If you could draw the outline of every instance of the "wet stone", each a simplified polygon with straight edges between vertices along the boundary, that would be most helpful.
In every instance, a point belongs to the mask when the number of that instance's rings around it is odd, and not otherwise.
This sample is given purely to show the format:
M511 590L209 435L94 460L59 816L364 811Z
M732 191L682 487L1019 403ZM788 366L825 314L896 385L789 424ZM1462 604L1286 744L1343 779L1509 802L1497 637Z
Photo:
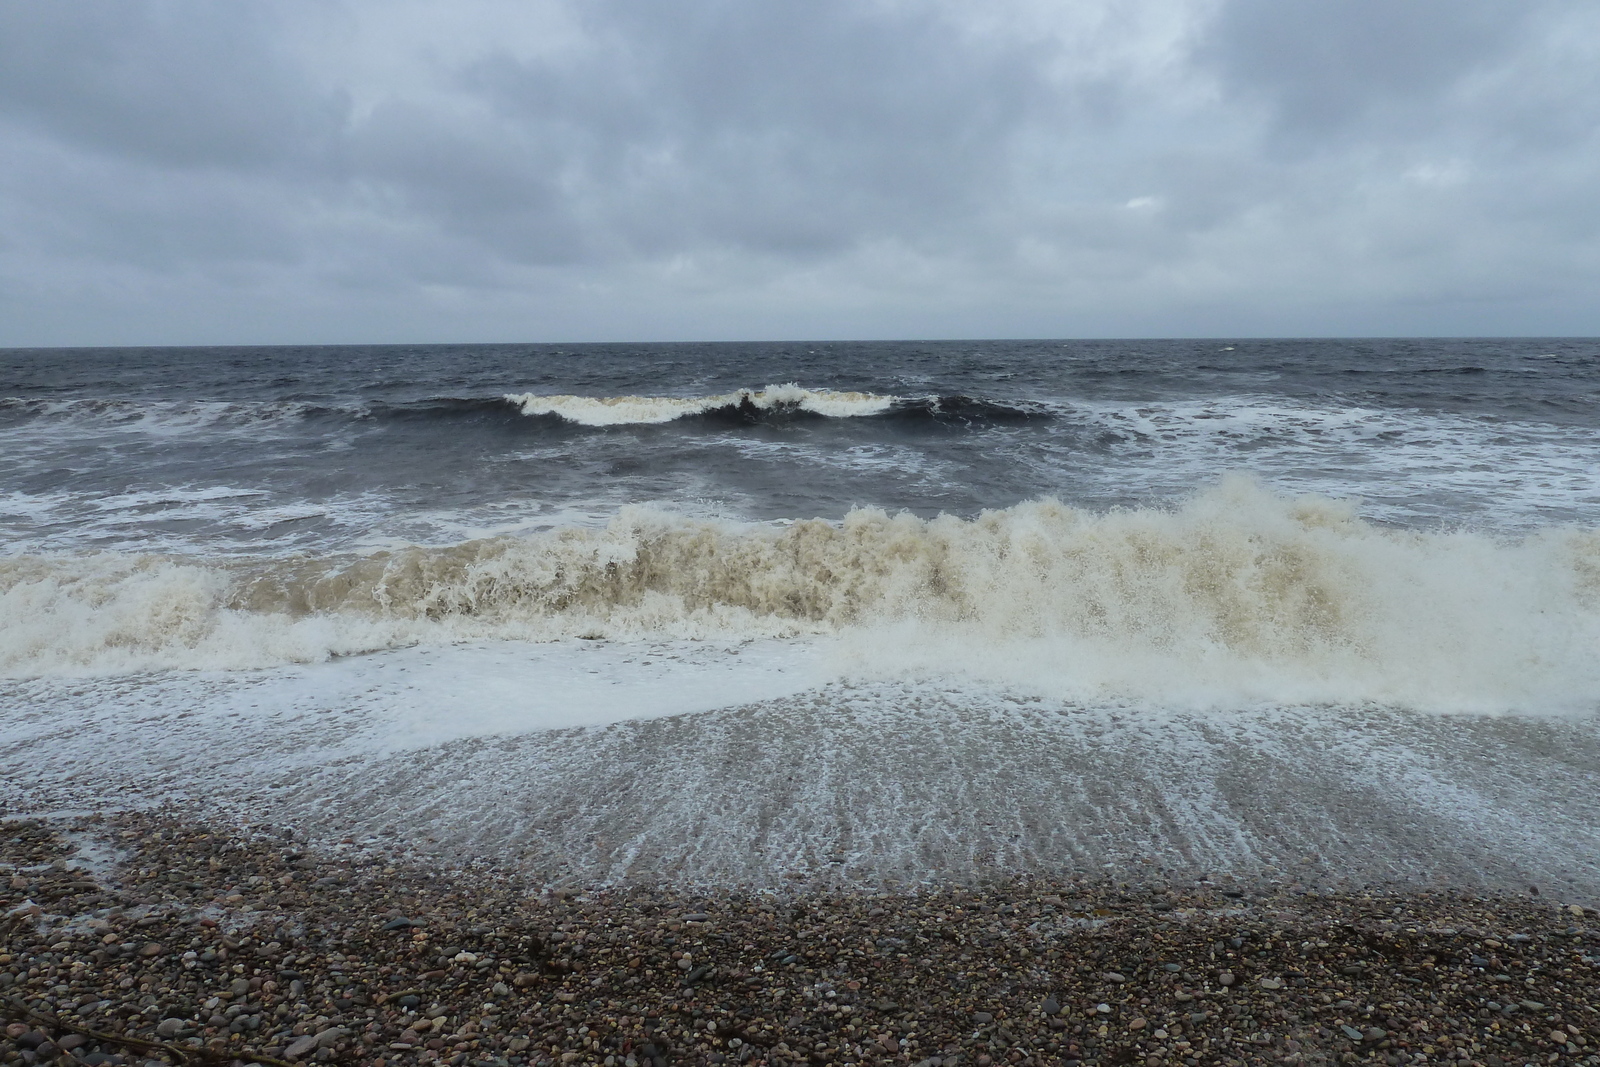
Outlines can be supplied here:
M1469 1049L1485 1067L1590 1054L1578 1035L1556 1049L1556 1020L1580 1020L1600 998L1589 933L1557 906L1429 893L1253 892L1249 908L1220 903L1213 889L1162 888L1174 911L1159 916L1134 892L1085 878L972 887L921 887L914 893L679 891L667 886L579 887L551 893L489 865L453 874L350 846L325 852L252 831L141 814L108 818L103 832L128 854L118 878L106 878L126 916L64 896L9 937L11 994L99 1013L80 1022L99 1028L110 1018L147 1041L176 1025L175 1042L223 1045L301 1064L468 1065L628 1067L766 1067L899 1067L967 1065L1152 1064L1295 1062L1348 1054L1363 1063L1411 1062L1424 1047ZM173 906L169 883L128 876L137 870L187 872L203 911ZM0 1063L20 1062L25 1035L44 1032L13 1024L0 1035ZM18 856L17 834L0 832L0 863L39 865L57 856ZM1476 944L1515 982L1498 986L1464 954ZM22 850L68 848L43 829ZM1510 1026L1499 1008L1512 991L1525 998ZM144 958L137 930L169 951ZM310 890L322 878L336 878L340 893ZM402 916L426 925L381 929ZM1506 927L1529 932L1528 941L1510 942ZM130 1065L147 1057L121 1050Z
M284 1050L285 1057L292 1060L302 1058L318 1047L318 1038L314 1035L306 1035L297 1039Z

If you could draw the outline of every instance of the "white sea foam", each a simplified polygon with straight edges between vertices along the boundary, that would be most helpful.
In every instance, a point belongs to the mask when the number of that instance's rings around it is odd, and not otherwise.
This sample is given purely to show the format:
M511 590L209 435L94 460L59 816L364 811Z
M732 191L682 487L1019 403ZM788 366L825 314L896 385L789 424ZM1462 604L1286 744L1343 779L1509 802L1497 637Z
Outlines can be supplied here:
M638 641L824 636L834 639L833 671L855 679L957 679L1067 698L1125 698L1186 706L1238 703L1375 701L1444 711L1590 707L1600 686L1600 535L1562 529L1507 541L1469 533L1427 534L1374 527L1336 501L1275 496L1244 480L1231 480L1177 508L1088 513L1046 500L964 519L854 510L839 524L805 520L779 529L627 509L607 526L350 557L206 562L110 554L0 559L0 669L15 676L179 668L253 667L398 646L489 639L553 640L578 636Z
M598 491L580 506L528 495L456 506L410 507L393 492L379 489L308 500L248 487L183 485L118 492L55 491L42 493L0 492L0 554L14 556L96 550L192 558L192 554L282 556L315 551L378 551L421 545L447 545L469 540L515 536L571 526L601 527L613 517L621 504L621 493Z
M408 650L248 673L174 672L91 679L0 680L0 799L14 811L106 810L174 801L209 818L291 826L313 841L404 845L442 866L484 856L519 865L536 887L545 880L771 886L993 878L997 873L1085 871L1127 879L1229 874L1322 886L1400 880L1519 891L1536 882L1551 899L1594 901L1600 889L1599 719L1425 715L1372 707L1281 707L1183 713L1009 699L970 685L883 683L815 686L804 649L785 642L728 646L565 642L536 646L494 643Z
M0 432L3 437L98 438L109 432L133 433L155 437L171 437L197 434L259 436L277 429L292 432L307 415L320 410L316 405L298 401L242 402L145 398L93 397L53 400L0 397L0 414L48 420L50 428L42 432L38 424L27 420ZM346 412L354 417L363 413L360 407L350 407Z
M1217 470L1249 468L1281 490L1362 496L1367 517L1406 523L1468 520L1508 529L1529 529L1543 522L1600 522L1600 441L1588 427L1402 409L1315 405L1266 396L1237 395L1132 405L1064 400L1057 403L1067 425L1105 431L1110 462L1084 466L1076 443L1022 452L1018 459L1042 468L1047 475L1058 464L1073 464L1073 478L1102 482L1142 498L1165 496L1211 478Z
M806 389L792 383L715 395L683 398L630 396L610 397L591 397L567 395L506 394L506 400L519 406L524 415L555 415L577 424L596 427L635 424L658 424L722 409L748 409L760 412L788 408L831 417L873 416L889 409L897 398L864 393Z

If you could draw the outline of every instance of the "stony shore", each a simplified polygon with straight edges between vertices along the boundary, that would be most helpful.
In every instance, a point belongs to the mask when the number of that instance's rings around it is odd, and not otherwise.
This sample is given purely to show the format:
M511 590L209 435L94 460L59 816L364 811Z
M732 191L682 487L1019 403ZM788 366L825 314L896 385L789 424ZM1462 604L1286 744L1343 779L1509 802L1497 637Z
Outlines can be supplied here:
M316 850L280 831L203 825L177 816L120 815L90 820L0 824L0 1001L7 1015L0 1061L31 1064L68 1056L85 1063L604 1064L611 1067L711 1064L920 1065L1414 1063L1600 1065L1600 922L1593 910L1532 896L1514 899L1419 891L1316 894L1293 887L1034 880L900 892L746 892L634 887L543 896L495 869L432 871L409 857L368 852L351 842Z

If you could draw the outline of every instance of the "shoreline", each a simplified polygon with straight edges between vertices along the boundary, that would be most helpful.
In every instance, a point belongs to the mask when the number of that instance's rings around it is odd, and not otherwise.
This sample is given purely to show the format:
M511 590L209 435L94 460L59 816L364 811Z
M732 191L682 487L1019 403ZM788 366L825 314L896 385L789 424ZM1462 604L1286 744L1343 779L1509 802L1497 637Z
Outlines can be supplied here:
M0 824L4 932L0 984L11 1026L0 1039L0 1059L25 1064L66 1046L80 1062L144 1064L178 1059L38 1025L42 1016L85 1030L177 1045L192 1059L380 1064L672 1065L1005 1067L1010 1064L1459 1063L1493 1067L1529 1063L1600 1064L1600 921L1593 909L1542 899L1415 889L1314 892L1291 886L1017 878L982 886L937 885L906 892L797 887L786 893L643 886L536 894L512 874L479 867L441 873L413 860L384 860L346 845L317 849L285 832L196 821L192 815L128 813Z
M538 671L466 648L448 656L377 657L283 673L195 676L179 673L14 686L5 691L8 770L0 810L30 814L95 810L180 810L208 821L269 821L329 842L349 838L413 861L456 866L491 855L531 880L577 888L589 885L864 886L974 884L999 872L1046 876L1068 869L1136 882L1227 877L1332 888L1436 884L1516 896L1532 885L1558 898L1600 905L1600 718L1440 716L1380 708L1270 708L1183 714L969 697L927 686L831 688L708 711L549 731L501 713L536 683ZM506 705L497 711L468 707L486 677L497 680L481 703ZM606 677L614 655L586 649L596 677Z

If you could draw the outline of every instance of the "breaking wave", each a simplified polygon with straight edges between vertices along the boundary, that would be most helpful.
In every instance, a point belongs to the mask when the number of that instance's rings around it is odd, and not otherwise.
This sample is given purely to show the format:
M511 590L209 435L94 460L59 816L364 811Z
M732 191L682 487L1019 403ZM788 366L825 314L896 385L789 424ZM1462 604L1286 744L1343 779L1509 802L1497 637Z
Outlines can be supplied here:
M786 409L830 417L871 416L890 410L897 398L864 393L804 389L795 384L771 385L761 390L743 389L727 394L685 398L631 396L609 397L589 397L568 395L508 394L505 399L519 407L524 415L555 415L584 426L601 426L665 423L687 417L721 411L754 415Z
M529 416L555 416L572 423L592 427L659 424L695 417L744 422L762 421L784 416L805 415L829 418L889 416L936 419L942 421L1009 421L1041 416L1045 412L963 396L901 397L857 392L813 390L792 383L698 397L591 397L567 395L509 394L504 398Z
M594 397L527 393L463 397L439 396L416 400L333 403L276 400L259 402L171 400L135 398L84 398L53 400L0 397L0 424L30 425L40 421L74 424L91 433L111 429L159 435L226 432L255 433L277 427L291 429L311 423L429 423L487 422L528 425L521 416L547 416L570 425L593 428L660 424L692 418L714 422L749 423L803 417L823 418L884 417L956 424L1007 422L1051 417L1044 405L1011 404L960 395L916 397L886 396L860 392L805 389L793 383L698 397Z
M1065 698L1146 698L1166 701L1387 702L1425 708L1483 710L1592 706L1600 683L1600 536L1585 530L1549 531L1517 541L1390 530L1365 522L1344 504L1320 498L1275 496L1246 480L1230 480L1176 508L1090 513L1044 499L963 519L856 510L838 524L815 520L778 527L695 520L642 509L625 509L607 526L350 557L210 562L112 554L0 558L0 669L13 676L181 668L249 668L413 644L489 639L744 639L758 637L835 637L835 667L841 677L957 677Z

